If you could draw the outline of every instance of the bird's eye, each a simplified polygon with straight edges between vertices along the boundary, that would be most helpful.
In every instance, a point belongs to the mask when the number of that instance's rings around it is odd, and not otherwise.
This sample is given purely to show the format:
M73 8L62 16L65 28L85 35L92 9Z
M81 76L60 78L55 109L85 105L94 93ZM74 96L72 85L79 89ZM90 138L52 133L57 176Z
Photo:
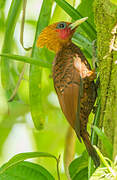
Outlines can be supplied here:
M62 29L66 28L66 23L64 22L62 22L58 24L56 28L58 29Z

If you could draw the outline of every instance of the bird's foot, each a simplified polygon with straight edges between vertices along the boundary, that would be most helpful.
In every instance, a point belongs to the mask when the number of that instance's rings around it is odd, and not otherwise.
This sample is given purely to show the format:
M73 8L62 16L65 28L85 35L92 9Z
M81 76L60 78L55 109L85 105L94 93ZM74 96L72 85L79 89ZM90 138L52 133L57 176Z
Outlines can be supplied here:
M95 69L87 72L87 76L90 81L94 81L92 80L96 79L96 73Z

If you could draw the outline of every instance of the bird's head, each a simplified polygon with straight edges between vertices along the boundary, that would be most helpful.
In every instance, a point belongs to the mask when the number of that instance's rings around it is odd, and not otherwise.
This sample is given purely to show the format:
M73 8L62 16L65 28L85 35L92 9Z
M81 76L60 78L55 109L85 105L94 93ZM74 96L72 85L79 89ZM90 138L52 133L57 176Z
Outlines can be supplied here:
M48 49L53 51L57 53L62 47L70 42L73 35L75 31L79 24L80 24L86 20L88 18L86 17L84 18L83 18L74 22L75 23L63 22L58 22L48 26L45 28L43 30L40 34L37 41L37 47L43 48L44 46L48 48Z

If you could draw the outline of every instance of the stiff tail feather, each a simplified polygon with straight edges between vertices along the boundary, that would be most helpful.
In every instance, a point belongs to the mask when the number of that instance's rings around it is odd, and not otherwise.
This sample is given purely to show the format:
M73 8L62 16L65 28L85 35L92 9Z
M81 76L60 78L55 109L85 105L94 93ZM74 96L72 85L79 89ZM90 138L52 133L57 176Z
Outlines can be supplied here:
M96 167L98 167L100 164L100 160L98 155L96 151L93 146L92 146L88 136L88 133L85 131L81 133L81 136L85 145L89 155L90 155L93 160Z

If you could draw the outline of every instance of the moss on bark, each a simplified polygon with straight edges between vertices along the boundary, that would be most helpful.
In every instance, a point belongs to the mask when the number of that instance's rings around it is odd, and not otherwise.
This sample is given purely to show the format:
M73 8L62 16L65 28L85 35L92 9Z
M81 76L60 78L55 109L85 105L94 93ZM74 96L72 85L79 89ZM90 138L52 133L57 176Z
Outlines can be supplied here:
M117 24L117 6L113 5L109 0L95 0L94 3L94 8L95 20L97 32L97 40L98 54L99 64L100 78L101 98L101 110L100 123L100 127L104 126L104 131L114 146L114 149L117 149L117 144L115 140L115 138L117 135L115 131L117 124L117 73L117 64L115 63L117 59L117 57L114 53L117 51L113 49L113 45L115 47L116 43L115 38L116 40L116 32L112 33Z

